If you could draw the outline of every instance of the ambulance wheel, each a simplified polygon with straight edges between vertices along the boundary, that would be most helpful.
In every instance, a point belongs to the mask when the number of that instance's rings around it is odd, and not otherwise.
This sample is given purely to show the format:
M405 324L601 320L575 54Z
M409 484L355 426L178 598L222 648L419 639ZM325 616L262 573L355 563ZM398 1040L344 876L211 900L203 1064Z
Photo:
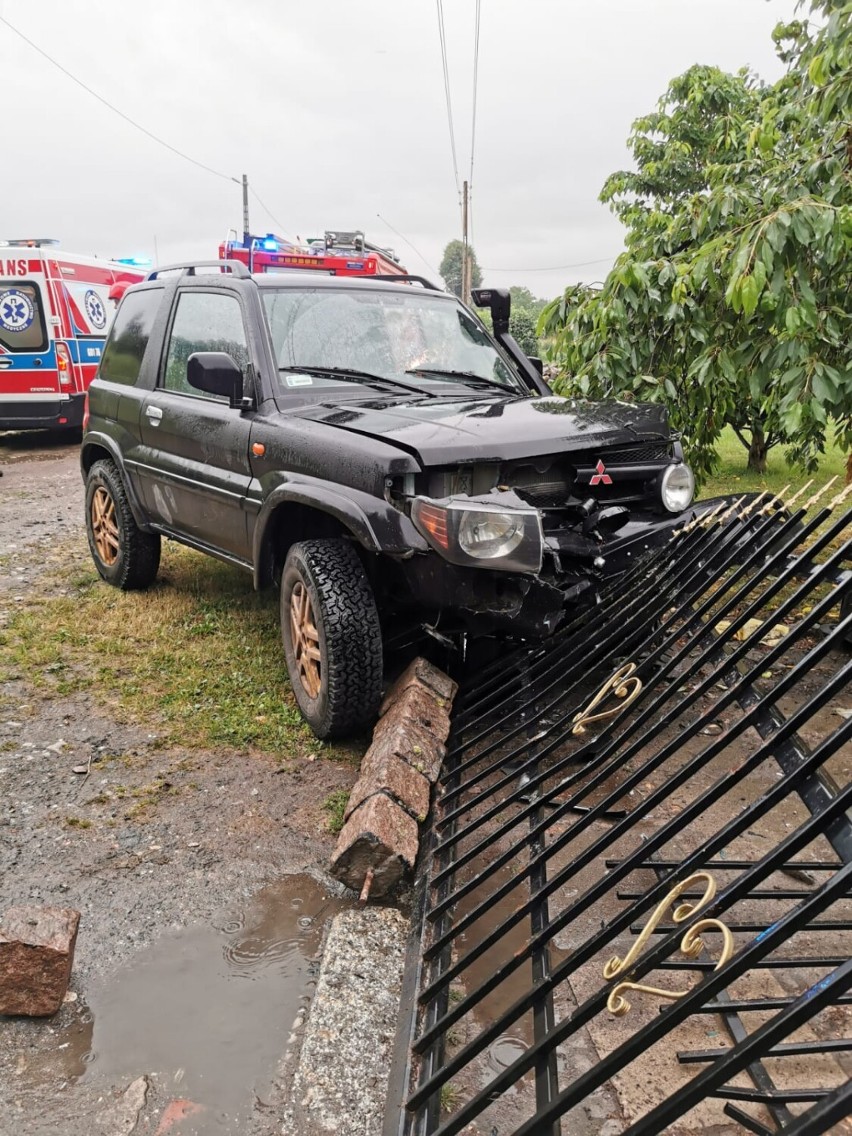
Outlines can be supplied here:
M86 481L86 525L89 547L98 572L105 581L123 590L135 590L147 588L156 578L159 565L161 545L160 535L144 533L135 522L121 477L112 460L104 459L94 463L88 473Z

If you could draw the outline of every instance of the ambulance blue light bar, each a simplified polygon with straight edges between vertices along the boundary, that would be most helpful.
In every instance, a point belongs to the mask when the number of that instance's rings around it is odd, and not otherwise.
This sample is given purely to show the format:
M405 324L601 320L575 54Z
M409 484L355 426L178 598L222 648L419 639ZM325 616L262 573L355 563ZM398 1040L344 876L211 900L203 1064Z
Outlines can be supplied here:
M153 260L149 257L126 257L124 258L115 258L115 263L131 266L150 266Z

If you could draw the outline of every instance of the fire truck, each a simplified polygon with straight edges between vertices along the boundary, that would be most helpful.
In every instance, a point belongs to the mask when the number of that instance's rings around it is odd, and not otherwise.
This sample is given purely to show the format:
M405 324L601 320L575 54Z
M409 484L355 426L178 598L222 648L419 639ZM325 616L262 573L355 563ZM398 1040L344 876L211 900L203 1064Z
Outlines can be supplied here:
M244 233L241 241L235 233L219 245L220 260L239 260L253 273L275 273L295 271L306 271L318 274L348 276L406 276L407 270L400 262L392 249L382 248L366 241L363 231L335 231L327 230L322 238L310 239L303 244L297 244L271 233L261 236Z
M135 260L114 261L57 251L58 241L44 238L0 240L0 430L47 428L75 429L81 426L86 391L97 370L113 310L110 295L145 278L146 270Z

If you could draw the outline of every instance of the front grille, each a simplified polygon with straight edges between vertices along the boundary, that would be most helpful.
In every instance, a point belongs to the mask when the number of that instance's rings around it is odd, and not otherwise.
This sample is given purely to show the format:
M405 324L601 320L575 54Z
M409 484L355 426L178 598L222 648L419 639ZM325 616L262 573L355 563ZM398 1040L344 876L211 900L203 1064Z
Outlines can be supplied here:
M574 475L572 468L561 469L554 465L542 473L532 466L521 466L505 473L506 482L530 503L540 508L556 507L564 505L567 499L571 494Z
M671 443L667 440L653 440L628 446L608 448L601 456L607 465L614 464L640 464L662 462L668 462L671 457Z

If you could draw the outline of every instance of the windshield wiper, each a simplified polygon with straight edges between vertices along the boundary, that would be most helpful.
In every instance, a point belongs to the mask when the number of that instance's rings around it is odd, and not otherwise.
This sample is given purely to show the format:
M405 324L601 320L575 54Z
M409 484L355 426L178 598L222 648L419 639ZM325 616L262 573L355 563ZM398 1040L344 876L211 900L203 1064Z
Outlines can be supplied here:
M444 369L425 367L419 367L406 371L406 374L410 374L464 379L467 385L494 390L499 390L503 393L515 397L526 397L522 392L508 387L496 380L492 380L469 371Z
M282 366L278 368L279 372L292 373L299 373L324 377L338 378L343 381L356 383L382 390L390 388L405 390L408 394L417 393L430 397L434 397L433 392L401 380L394 379L355 369L347 368L316 366Z

